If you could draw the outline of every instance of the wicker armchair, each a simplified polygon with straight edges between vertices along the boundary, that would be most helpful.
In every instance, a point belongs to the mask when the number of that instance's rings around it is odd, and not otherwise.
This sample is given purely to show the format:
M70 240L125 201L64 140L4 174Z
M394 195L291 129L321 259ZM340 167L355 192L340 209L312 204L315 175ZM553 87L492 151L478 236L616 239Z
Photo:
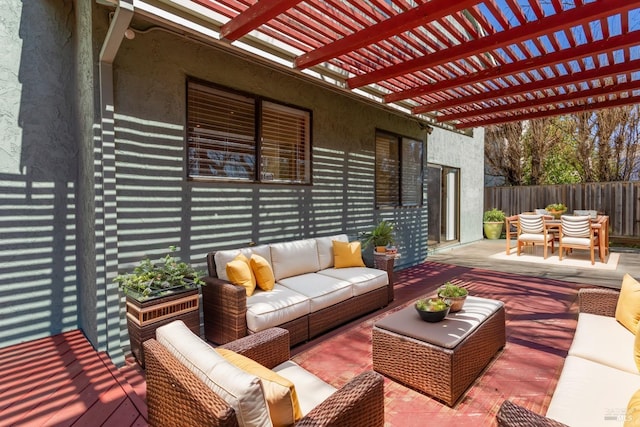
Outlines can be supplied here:
M532 426L549 427L566 427L566 425L555 420L533 412L506 399L502 404L496 416L497 426L504 427L528 427ZM618 299L620 293L619 290L599 288L583 288L578 291L579 309L581 313L590 313L605 316L614 317Z
M145 349L148 416L150 425L161 426L239 426L234 410L154 339L150 339L143 344ZM296 423L295 426L384 426L384 401L383 376L372 371L366 371L355 377ZM221 347L229 349L246 356L270 368L288 360L290 356L288 331L280 328L272 328L231 342Z

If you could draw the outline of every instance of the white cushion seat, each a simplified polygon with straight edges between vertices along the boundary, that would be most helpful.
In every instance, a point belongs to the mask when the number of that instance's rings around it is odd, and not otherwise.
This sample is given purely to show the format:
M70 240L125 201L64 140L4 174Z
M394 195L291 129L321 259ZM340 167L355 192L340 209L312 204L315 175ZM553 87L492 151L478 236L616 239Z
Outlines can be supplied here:
M273 290L269 291L264 291L257 289L251 297L247 299L247 311L246 315L247 327L253 333L286 323L293 320L309 314L310 310L310 304L309 297L304 295L289 288L276 283Z
M625 416L626 405L630 398L640 387L640 376L580 357L569 355L566 359L553 396L547 411L546 416L569 426L589 427L594 426L623 425L619 420L618 423L609 421L607 417L614 417L613 421Z
M294 384L298 398L302 415L304 416L334 393L336 389L308 371L298 365L290 360L273 367L273 371L290 381Z
M308 273L281 279L278 283L294 292L298 293L308 298L309 302L309 309L311 313L315 312L351 298L352 294L352 284L347 281L316 273Z
M523 233L518 237L522 240L537 242L541 242L550 241L554 238L552 234L542 235L544 234Z
M320 271L317 273L346 281L352 284L352 296L359 296L371 291L388 285L388 276L386 272L382 270L365 267L349 267L345 268L331 268Z
M634 360L633 352L635 336L627 329L621 326L619 322L613 317L597 315L588 313L580 313L573 341L568 353L570 355L580 357L640 376L639 372Z

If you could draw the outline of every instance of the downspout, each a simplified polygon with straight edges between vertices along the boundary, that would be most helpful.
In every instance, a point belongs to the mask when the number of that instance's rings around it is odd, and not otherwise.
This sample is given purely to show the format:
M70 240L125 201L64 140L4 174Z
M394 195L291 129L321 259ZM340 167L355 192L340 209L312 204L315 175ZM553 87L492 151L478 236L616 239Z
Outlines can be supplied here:
M134 12L133 0L117 0L117 6L101 49L99 59L100 117L100 139L97 154L101 167L96 176L102 173L101 192L96 188L96 208L97 222L99 222L100 202L100 192L102 196L102 227L96 227L96 266L99 280L104 285L97 287L97 300L98 306L97 321L98 329L103 331L99 334L106 342L101 342L100 347L105 348L113 362L118 366L124 364L124 356L121 340L121 320L120 297L118 287L113 280L117 273L118 264L117 249L117 216L115 150L113 63L124 37L125 31L129 28ZM100 188L100 181L95 183ZM102 304L104 311L99 311Z

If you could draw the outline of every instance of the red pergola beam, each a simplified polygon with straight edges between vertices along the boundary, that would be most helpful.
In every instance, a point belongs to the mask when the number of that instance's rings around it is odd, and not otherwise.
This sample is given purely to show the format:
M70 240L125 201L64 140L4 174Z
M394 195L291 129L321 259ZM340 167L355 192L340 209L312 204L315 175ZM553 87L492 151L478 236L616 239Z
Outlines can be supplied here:
M352 89L405 74L415 72L425 68L432 67L486 52L551 33L573 26L584 24L600 18L610 16L622 11L633 9L636 5L640 5L640 0L602 0L575 7L576 8L517 27L500 32L493 35L474 40L443 50L348 79L347 84Z
M221 27L221 38L232 41L236 40L281 14L301 2L302 0L265 0L257 2Z
M567 62L587 56L593 56L605 52L609 52L640 44L640 32L634 32L595 42L583 44L579 46L548 54L540 58L540 62L534 62L530 60L523 60L452 79L444 80L428 85L424 85L407 90L386 95L383 100L387 103L399 101L459 87L533 70L539 70L544 67L563 62Z
M589 111L635 104L640 104L640 96L631 96L623 98L600 102L595 102L584 105L564 108L558 108L551 110L515 115L506 116L481 120L460 123L455 125L456 128L461 129L476 127L480 127L517 121L528 120L547 117L564 115Z
M636 71L640 69L640 59L634 60L604 67L595 68L584 72L564 75L552 78L545 78L532 83L479 93L471 96L461 97L420 106L415 107L411 110L413 114L420 114L447 108L451 108L474 103L491 100L508 96L514 96L552 88L568 84L602 78Z
M566 93L562 95L553 96L549 96L532 100L527 99L523 101L515 102L496 107L492 107L484 109L472 110L439 116L436 118L440 122L444 122L469 118L476 117L481 115L502 113L509 112L548 105L554 105L571 101L578 101L605 95L616 94L623 92L629 92L640 89L640 81L634 81L630 82L620 83L579 91Z
M296 67L302 69L310 67L385 39L412 29L420 25L451 14L461 9L477 4L479 0L454 1L448 0L433 0L416 7L404 13L396 15L381 22L367 27L310 52L299 56L294 62Z

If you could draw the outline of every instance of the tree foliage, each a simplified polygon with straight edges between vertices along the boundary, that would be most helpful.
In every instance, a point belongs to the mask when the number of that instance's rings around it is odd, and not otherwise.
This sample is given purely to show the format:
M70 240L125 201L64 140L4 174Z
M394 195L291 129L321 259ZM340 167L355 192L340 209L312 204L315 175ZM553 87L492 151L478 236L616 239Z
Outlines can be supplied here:
M640 106L629 106L578 114L491 126L485 129L485 158L490 170L495 174L503 177L507 185L548 184L619 181L638 179L640 156L638 145L640 141Z

